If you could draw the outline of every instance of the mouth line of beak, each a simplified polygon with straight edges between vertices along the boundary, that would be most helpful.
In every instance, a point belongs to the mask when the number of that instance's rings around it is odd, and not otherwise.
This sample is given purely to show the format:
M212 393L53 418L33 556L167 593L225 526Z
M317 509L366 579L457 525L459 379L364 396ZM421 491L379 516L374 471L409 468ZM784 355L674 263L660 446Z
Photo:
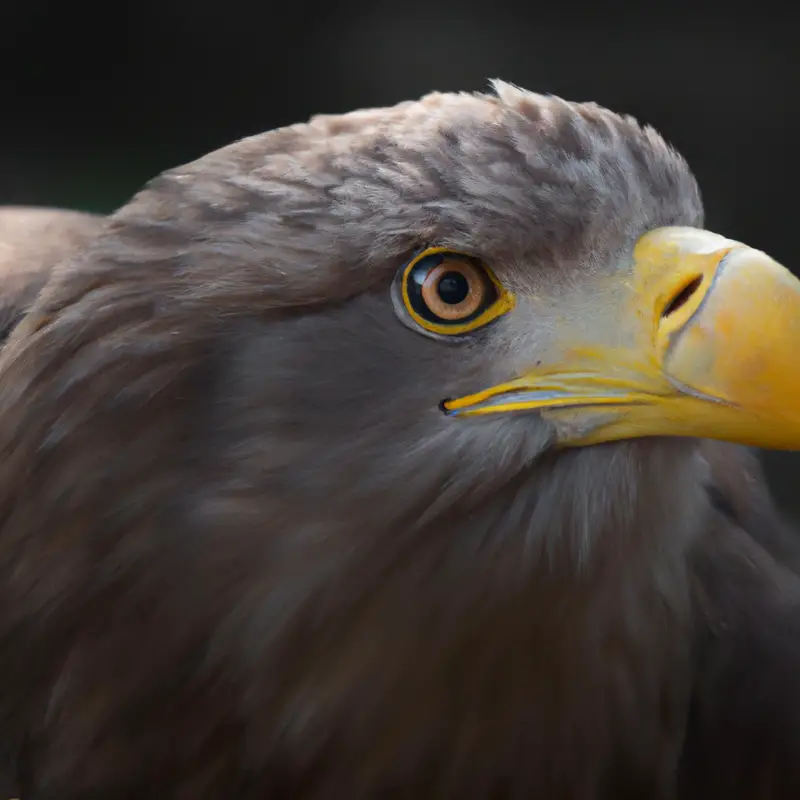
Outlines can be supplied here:
M519 380L456 399L446 399L439 405L446 416L459 417L514 412L545 411L549 410L596 406L621 406L642 405L656 400L660 395L644 392L618 391L608 388L599 393L569 391L566 387L537 387L530 384L525 385Z
M606 380L602 392L594 393L571 390L565 386L549 387L536 386L520 379L456 399L449 398L442 401L440 407L445 416L460 417L502 413L576 409L601 406L612 407L652 405L675 395L733 408L738 407L722 398L706 394L678 381L671 376L665 375L666 380L674 390L674 394L643 391L640 386L634 387L626 381L619 381L621 388L615 391Z
M498 414L520 414L558 409L562 410L586 408L601 406L613 408L625 406L645 405L648 401L644 399L638 400L612 397L608 396L564 397L554 398L548 401L543 400L542 393L536 392L512 391L494 396L488 400L465 407L455 408L450 407L451 400L443 400L439 406L446 416L457 418Z

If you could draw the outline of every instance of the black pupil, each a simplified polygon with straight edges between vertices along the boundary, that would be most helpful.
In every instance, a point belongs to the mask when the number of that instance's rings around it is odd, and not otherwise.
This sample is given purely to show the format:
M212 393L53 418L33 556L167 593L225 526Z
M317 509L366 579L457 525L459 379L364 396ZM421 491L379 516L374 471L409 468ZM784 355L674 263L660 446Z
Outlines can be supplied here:
M469 280L461 273L453 271L449 271L442 276L437 287L437 292L440 299L445 303L449 305L456 305L464 301L469 294Z

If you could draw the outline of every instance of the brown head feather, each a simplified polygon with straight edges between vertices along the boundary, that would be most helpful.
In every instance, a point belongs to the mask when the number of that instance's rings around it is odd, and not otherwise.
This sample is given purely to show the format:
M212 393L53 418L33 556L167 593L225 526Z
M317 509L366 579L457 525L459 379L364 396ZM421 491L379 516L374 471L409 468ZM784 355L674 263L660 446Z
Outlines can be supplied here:
M103 218L92 214L49 208L9 206L0 208L0 327L0 340L4 340L43 286L56 264L74 254L85 242L99 231Z

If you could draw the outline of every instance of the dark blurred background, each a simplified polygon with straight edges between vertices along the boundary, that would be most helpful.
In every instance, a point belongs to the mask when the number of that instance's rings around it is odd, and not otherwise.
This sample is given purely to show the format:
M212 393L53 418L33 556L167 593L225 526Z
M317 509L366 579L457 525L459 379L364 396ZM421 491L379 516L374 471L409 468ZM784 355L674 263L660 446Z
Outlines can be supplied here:
M800 118L800 53L791 2L782 9L763 4L594 3L590 4L466 0L462 2L264 3L147 0L88 5L62 0L0 0L0 203L55 205L105 212L113 210L152 176L243 136L306 118L316 112L339 112L361 106L390 104L435 90L481 90L492 76L575 100L593 100L653 124L687 156L703 187L709 228L765 250L795 271L799 269L797 201ZM764 454L772 484L783 506L800 517L800 456Z

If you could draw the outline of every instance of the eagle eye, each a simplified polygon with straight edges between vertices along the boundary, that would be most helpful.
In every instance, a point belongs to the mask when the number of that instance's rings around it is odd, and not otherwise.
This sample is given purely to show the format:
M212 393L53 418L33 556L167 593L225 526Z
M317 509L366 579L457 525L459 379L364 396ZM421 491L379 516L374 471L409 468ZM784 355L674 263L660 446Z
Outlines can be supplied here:
M514 298L500 283L494 275L479 259L442 248L429 248L417 255L400 269L393 287L393 297L397 311L403 321L424 332L441 336L454 336L469 333L490 323L513 308Z

